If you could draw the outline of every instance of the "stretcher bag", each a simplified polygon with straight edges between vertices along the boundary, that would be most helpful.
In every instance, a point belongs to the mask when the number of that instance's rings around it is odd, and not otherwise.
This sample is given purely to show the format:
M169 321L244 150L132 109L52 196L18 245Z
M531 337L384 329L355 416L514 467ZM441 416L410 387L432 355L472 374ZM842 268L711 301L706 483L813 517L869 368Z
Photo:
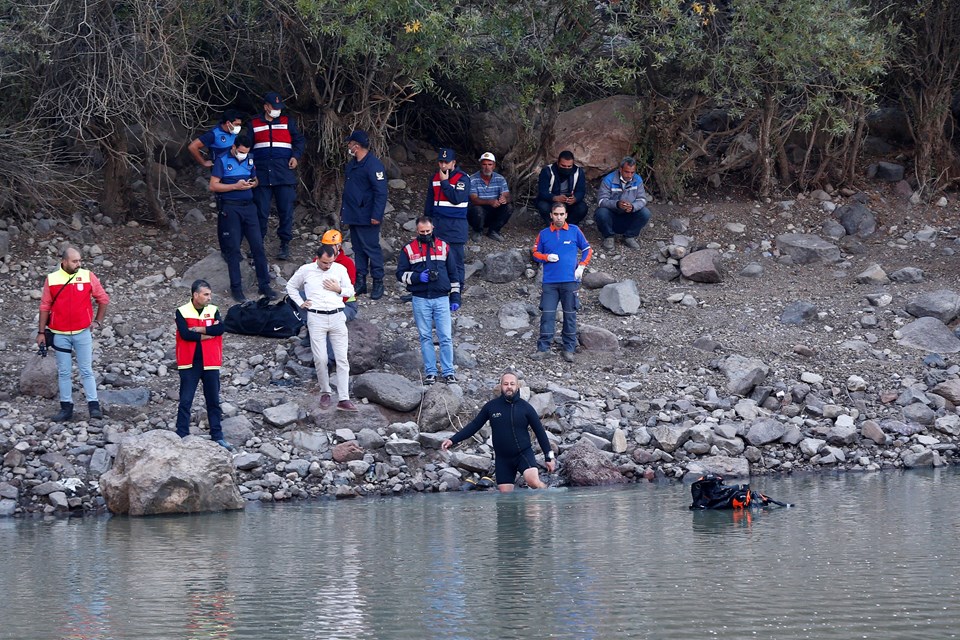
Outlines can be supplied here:
M283 339L298 335L301 329L306 324L306 313L299 309L290 298L286 296L281 300L272 304L267 298L262 298L235 305L230 308L224 321L225 330L231 333Z

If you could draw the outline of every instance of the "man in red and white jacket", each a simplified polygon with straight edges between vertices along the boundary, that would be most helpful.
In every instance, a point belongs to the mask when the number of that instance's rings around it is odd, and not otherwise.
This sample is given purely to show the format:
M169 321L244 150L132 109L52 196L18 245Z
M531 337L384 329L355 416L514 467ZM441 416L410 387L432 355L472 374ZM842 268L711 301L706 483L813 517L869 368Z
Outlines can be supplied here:
M98 419L103 417L97 394L97 384L92 368L92 324L100 328L109 303L109 297L94 274L80 267L82 260L79 250L71 246L62 251L60 269L47 275L43 287L40 307L37 344L45 344L45 331L48 327L53 334L53 346L57 361L60 411L50 419L60 423L69 420L73 413L72 385L71 381L72 367L71 353L75 352L82 385L86 396L90 419ZM98 304L95 316L93 309L94 299Z

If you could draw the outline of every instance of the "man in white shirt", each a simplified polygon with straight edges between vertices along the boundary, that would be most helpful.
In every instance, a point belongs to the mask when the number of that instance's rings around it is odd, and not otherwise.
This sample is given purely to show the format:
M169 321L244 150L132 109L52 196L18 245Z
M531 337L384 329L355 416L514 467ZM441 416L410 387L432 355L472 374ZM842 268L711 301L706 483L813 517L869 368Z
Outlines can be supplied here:
M313 357L321 392L320 409L328 409L332 405L326 344L328 336L333 348L336 365L336 378L338 397L337 410L355 412L357 408L349 398L348 334L343 299L354 295L354 289L345 267L335 262L336 252L332 245L319 245L317 253L317 260L301 266L286 284L286 291L291 300L308 312L307 321ZM301 297L300 290L305 291L306 301Z

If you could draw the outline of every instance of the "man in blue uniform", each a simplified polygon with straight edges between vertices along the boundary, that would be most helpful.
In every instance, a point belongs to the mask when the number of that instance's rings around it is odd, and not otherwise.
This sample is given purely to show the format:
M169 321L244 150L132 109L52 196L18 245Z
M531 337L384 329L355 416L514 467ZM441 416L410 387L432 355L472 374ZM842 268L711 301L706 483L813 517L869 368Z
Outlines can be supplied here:
M295 170L304 151L305 138L299 131L293 118L281 114L285 106L279 94L272 91L264 96L263 114L252 118L250 124L253 134L254 161L257 169L258 183L253 195L259 218L261 237L266 241L271 200L275 199L279 218L278 237L280 241L279 259L289 259L289 245L293 236L293 212L296 195L297 176Z
M257 210L253 202L253 191L258 183L257 171L250 153L251 140L245 135L237 138L229 153L219 158L212 168L209 189L218 195L218 235L227 261L232 297L239 302L245 301L241 278L240 265L241 256L240 249L243 237L247 239L254 262L260 293L268 298L273 299L277 296L270 286L270 277Z
M438 152L438 171L434 175L427 191L423 213L434 221L434 235L449 244L451 255L457 268L457 278L461 285L461 292L465 286L465 270L464 263L465 245L468 239L469 227L467 216L470 192L470 177L456 167L456 155L453 149L441 148Z
M535 409L520 397L518 377L513 373L508 372L501 375L500 386L501 395L485 404L477 416L461 430L441 443L441 449L446 450L451 446L473 436L489 421L495 454L496 482L500 492L513 491L516 474L520 472L529 487L536 489L548 486L540 480L528 428L533 430L545 457L545 466L551 474L555 468L554 454L543 426Z
M350 227L350 234L356 268L355 295L361 295L367 293L366 280L368 272L373 278L371 299L376 300L384 295L384 265L380 242L380 230L387 201L387 184L385 167L377 157L369 151L370 142L367 133L362 130L354 130L347 140L348 155L352 156L345 169L345 180L341 211L341 222Z
M194 160L201 166L211 168L216 160L221 156L229 153L236 137L241 131L243 119L243 115L238 111L231 109L223 113L217 126L196 138L188 145L188 150ZM209 157L205 158L200 152L206 147Z

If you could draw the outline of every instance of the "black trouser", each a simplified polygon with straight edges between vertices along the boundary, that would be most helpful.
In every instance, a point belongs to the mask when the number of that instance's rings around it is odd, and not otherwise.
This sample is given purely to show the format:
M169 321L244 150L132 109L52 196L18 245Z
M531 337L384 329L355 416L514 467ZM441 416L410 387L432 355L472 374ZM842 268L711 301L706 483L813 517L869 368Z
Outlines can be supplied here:
M586 218L588 211L586 203L582 200L572 205L565 205L568 214L567 219L568 224L579 225ZM551 221L550 216L551 208L554 203L551 201L537 200L536 204L538 212L546 225L549 225Z
M220 382L219 369L204 369L200 366L194 365L189 368L179 369L180 379L179 402L176 424L176 432L181 437L189 436L189 423L191 409L198 384L202 381L211 439L215 441L223 439L221 424L222 413L219 400Z
M221 208L218 218L218 234L228 267L231 290L242 289L241 272L241 245L243 238L247 239L254 262L258 285L261 291L269 287L270 281L269 266L264 250L263 240L260 231L257 209L252 200L241 201L221 199Z
M495 207L488 205L470 205L468 209L468 219L471 229L477 232L482 232L486 230L499 233L508 222L512 214L512 205L508 203Z

